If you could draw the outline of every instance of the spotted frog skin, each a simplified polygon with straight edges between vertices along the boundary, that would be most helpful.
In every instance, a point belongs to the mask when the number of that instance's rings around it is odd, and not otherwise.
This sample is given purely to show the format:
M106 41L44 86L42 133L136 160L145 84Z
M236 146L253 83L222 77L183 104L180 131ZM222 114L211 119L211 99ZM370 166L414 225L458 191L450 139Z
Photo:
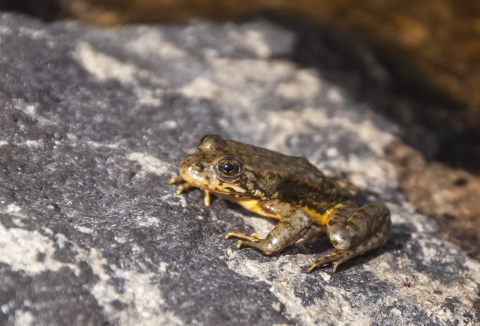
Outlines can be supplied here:
M179 183L177 195L190 188L200 188L204 190L206 207L210 205L210 193L239 204L249 210L261 215L278 219L278 223L266 237L262 238L256 233L249 235L232 231L225 234L225 239L238 238L237 249L243 246L252 247L267 255L272 255L297 242L309 229L314 224L326 227L328 238L335 249L323 253L309 268L309 272L318 266L332 263L333 272L344 261L384 244L391 228L390 211L384 203L369 204L359 207L353 202L351 193L338 182L327 177L304 157L287 156L278 152L230 140L225 140L216 134L203 137L197 151L183 160L179 167L180 176L169 180L169 184Z

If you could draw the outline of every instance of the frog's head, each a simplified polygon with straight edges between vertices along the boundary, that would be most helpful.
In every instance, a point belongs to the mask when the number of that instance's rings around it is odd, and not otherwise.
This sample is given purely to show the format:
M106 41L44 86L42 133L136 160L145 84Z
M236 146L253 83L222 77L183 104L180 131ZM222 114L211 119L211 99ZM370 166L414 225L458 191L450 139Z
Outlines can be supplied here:
M206 135L202 139L196 152L186 157L180 164L179 171L184 180L193 186L207 190L217 194L238 197L249 196L253 196L254 183L252 181L255 177L252 173L245 168L242 158L243 149L239 147L238 143L230 141L226 141L221 137L217 135Z

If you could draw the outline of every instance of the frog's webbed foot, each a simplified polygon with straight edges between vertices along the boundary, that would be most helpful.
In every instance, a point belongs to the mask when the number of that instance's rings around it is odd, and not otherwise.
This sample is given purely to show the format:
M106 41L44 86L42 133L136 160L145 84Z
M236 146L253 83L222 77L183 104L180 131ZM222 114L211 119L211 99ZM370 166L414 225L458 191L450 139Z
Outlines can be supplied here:
M179 184L177 188L176 193L178 195L180 195L187 190L196 188L198 188L186 182L185 181L181 176L176 176L178 177L173 177L167 181L167 184L171 185L175 184ZM204 203L206 207L209 207L211 203L211 197L210 192L204 189Z
M263 202L262 205L267 206L272 214L275 213L283 217L270 233L264 238L260 237L257 233L254 233L249 236L238 232L230 232L226 234L225 239L235 238L240 240L237 243L237 248L244 246L251 247L256 249L267 255L277 253L286 247L293 244L303 236L308 230L312 223L311 217L304 211L298 208L293 205L272 200Z
M324 253L312 264L307 268L309 273L316 267L331 263L333 272L335 272L338 265L356 256L381 246L386 242L391 227L390 210L383 204L366 205L355 211L350 215L345 213L345 207L341 207L332 213L328 223L327 228L330 240L336 248Z

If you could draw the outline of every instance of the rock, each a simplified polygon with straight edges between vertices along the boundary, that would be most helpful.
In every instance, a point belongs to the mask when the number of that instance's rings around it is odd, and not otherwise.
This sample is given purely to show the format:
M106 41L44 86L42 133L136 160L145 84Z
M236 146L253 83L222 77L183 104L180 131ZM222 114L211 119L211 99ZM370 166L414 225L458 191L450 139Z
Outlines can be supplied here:
M17 10L48 19L62 19L69 17L97 25L109 25L154 22L184 21L196 17L218 20L241 19L246 16L264 13L294 21L297 26L306 21L312 22L314 26L320 26L339 31L368 44L376 49L401 77L406 79L415 91L428 94L444 107L445 102L450 102L451 111L445 121L451 129L461 121L466 128L478 138L478 125L480 121L480 79L479 68L480 30L478 22L480 15L480 8L469 0L454 1L444 0L434 0L418 1L413 0L391 1L325 1L303 0L298 1L272 0L234 2L214 0L181 0L173 1L151 0L124 0L120 3L109 0L47 0L43 1L29 0L15 1L7 0L0 3L0 10ZM430 112L424 112L432 117L442 116L442 109L436 108Z
M296 34L261 20L240 24L195 22L177 26L146 25L100 29L69 21L47 24L16 14L1 14L0 19L0 315L0 324L77 324L81 325L182 324L297 324L302 325L350 323L373 324L474 324L480 322L480 265L461 248L440 236L437 222L420 213L399 191L398 170L385 151L403 130L350 97L346 90L325 80L318 70L301 68L284 59L274 59L292 51ZM236 250L234 242L222 240L227 230L266 233L273 223L222 200L215 200L210 208L203 207L202 194L196 190L177 197L166 181L175 174L179 161L194 150L203 135L211 133L295 155L303 155L328 174L340 174L361 188L360 202L384 201L392 209L393 230L385 246L345 263L333 274L328 266L306 274L306 268L320 252L332 247L321 233L313 235L277 256L267 257L251 249Z
M480 178L460 169L452 169L438 162L428 162L415 150L396 140L387 146L386 158L395 165L398 175L399 185L410 202L421 212L436 219L439 224L442 235L460 246L472 257L480 260L480 225L477 220L480 215L480 204L478 200L480 196Z

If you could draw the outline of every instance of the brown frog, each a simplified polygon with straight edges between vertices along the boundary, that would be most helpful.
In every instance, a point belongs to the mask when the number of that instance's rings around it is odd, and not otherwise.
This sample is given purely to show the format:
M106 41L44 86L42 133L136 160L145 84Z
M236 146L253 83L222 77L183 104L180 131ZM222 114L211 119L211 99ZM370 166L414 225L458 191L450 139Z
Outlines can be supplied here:
M180 177L169 179L168 184L179 183L177 195L190 188L200 188L204 190L206 207L210 205L210 193L239 204L249 210L264 216L275 218L280 221L264 239L255 233L249 235L232 231L225 234L225 239L238 238L237 248L244 246L252 247L267 255L275 254L298 241L309 229L314 224L325 226L328 237L335 249L325 252L309 267L308 271L325 264L332 263L333 272L343 262L353 257L380 246L385 243L391 227L390 211L384 203L370 204L358 207L352 199L352 195L341 183L327 177L304 157L287 156L278 152L230 140L225 140L216 134L203 137L197 151L183 160L179 167Z

